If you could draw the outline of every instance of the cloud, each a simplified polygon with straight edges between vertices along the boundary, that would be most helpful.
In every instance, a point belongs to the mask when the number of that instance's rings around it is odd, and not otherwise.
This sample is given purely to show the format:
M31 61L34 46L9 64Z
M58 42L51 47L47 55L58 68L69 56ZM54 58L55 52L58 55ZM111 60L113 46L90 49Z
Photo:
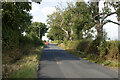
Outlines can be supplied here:
M110 40L116 40L117 39L118 41L118 25L111 23L106 24L103 28L104 28L104 29L107 33L107 37L110 38L112 39Z
M53 7L45 7L41 9L41 13L47 16L48 15L49 15L56 11L57 10Z
M33 2L32 5L32 10L29 12L32 13L33 17L35 14L35 16L39 14L40 14L40 9L41 9L39 4Z
M56 11L55 7L44 7L43 4L39 5L39 4L33 2L32 5L32 10L30 12L33 17L32 21L35 22L35 21L40 22L44 22L45 24L47 17L47 15L49 15Z

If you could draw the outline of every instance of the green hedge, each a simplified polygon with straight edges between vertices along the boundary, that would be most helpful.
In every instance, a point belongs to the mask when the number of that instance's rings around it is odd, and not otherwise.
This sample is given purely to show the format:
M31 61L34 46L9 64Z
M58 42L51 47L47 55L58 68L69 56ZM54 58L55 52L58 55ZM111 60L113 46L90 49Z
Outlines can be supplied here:
M97 55L101 57L104 57L106 59L118 59L118 57L120 53L120 41L104 41L104 40L99 43L99 45L95 43L97 43L97 40L92 40L94 41L90 40L92 41L82 40L77 40L75 41L67 41L63 43L68 47L70 48L68 49L73 49L77 51L86 53L87 54L93 54Z

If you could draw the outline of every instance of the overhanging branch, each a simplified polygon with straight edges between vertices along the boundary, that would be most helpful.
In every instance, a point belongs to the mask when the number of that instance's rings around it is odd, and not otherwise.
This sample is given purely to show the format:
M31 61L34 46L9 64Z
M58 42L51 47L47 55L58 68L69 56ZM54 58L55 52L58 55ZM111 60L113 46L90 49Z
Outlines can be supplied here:
M110 20L108 20L102 24L104 25L109 22L116 24L120 26L120 23L115 22Z
M116 12L111 12L113 13L108 14L104 17L102 18L101 22L103 22L107 17L111 15L116 14Z

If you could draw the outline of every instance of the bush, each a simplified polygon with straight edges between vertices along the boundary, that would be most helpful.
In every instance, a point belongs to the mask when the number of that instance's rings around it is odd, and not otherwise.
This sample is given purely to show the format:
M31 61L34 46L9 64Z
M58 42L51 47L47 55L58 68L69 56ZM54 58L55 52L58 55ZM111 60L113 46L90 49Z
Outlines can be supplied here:
M33 47L36 47L45 44L41 41L43 40L41 40L37 37L34 35L33 36L29 37L31 36L21 36L19 40L19 45L17 45L11 48L12 49L7 49L7 48L3 50L3 63L11 63L15 62L21 58L23 56L29 54Z
M65 44L66 47L68 43L68 40L66 39L62 42Z
M99 55L98 47L100 42L99 38L96 39L92 41L90 41L89 46L87 53L91 54L95 54Z
M119 51L119 44L120 46L119 41L103 41L100 43L100 47L99 45L98 49L100 53L100 57L106 57L104 58L109 59L113 60L113 59L117 60L118 59Z
M96 39L96 40L91 41L89 40L90 41L84 40L80 40L68 41L64 41L64 46L61 47L66 47L63 49L65 49L71 53L77 56L91 61L94 62L101 64L103 64L109 66L115 67L119 66L119 65L118 61L119 63L118 57L120 54L120 41L110 41L100 40L100 41Z
M99 44L98 49L100 52L100 56L103 56L107 54L107 46L108 48L107 44L110 45L105 41L101 41L100 46Z
M58 41L59 40L53 40L55 41L51 41L51 43L56 43L57 45Z
M120 43L119 45L120 42L118 41L110 41L108 42L109 46L107 46L108 54L106 57L106 58L113 59L111 60L116 59L117 60L120 53L119 52L119 47Z
M43 44L42 40L34 35L32 38L33 38L33 43L36 45L34 46L39 45L43 45Z
M102 40L99 44L99 41L95 40L91 41L93 40L90 41L84 40L76 40L72 41L64 41L65 46L66 46L70 49L72 49L80 52L81 54L82 52L88 54L93 54L97 55L101 58L106 59L112 59L113 61L113 59L117 60L118 58L119 53L120 55L120 41L108 41Z
M66 42L66 46L67 46L72 49L82 52L87 52L89 48L91 41L80 40L76 40L74 41L70 41Z
M89 48L90 44L90 41L86 41L83 40L79 41L79 42L77 46L77 50L83 52L87 52Z
M23 58L23 57L28 55L31 54L32 51L38 46L44 45L43 44L42 40L41 40L37 37L34 35L32 36L21 36L19 40L19 45L15 45L17 46L10 48L12 49L7 49L7 48L3 50L2 61L4 62L1 64L6 65L10 65L14 64ZM9 69L5 67L3 67L2 71L3 69L3 75L9 74L7 73L12 70L10 69L12 68Z

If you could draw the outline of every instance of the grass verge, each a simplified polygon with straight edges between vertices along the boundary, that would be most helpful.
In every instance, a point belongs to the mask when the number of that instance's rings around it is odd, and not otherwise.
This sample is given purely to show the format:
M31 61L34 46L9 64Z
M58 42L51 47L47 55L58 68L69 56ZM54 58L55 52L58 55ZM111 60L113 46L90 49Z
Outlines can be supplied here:
M43 50L44 46L40 46L40 47L35 48L31 50L29 54L25 55L19 60L15 63L14 64L4 65L4 70L9 70L8 76L5 77L10 78L37 78L37 72L40 59L42 50Z
M84 52L77 51L76 49L71 49L70 47L66 46L62 43L63 44L61 44L58 46L70 53L76 55L76 56L81 58L95 63L100 64L104 66L110 67L118 70L118 67L120 67L120 62L117 60L110 60L102 58L98 55L92 54L88 54Z

